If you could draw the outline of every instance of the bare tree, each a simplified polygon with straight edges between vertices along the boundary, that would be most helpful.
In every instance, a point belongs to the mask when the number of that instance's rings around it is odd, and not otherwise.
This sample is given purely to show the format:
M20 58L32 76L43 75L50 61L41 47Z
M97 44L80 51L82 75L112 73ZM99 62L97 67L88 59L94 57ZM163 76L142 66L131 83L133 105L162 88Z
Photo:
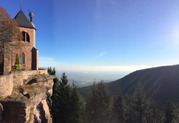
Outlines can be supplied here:
M17 23L15 19L12 19L5 9L1 7L0 8L0 64L3 64L4 60L4 58L8 60L12 60L13 59L12 55L13 57L13 49L19 47L21 46L17 44L20 44L20 39L21 41L22 36L20 32L20 30ZM11 65L12 67L12 62Z

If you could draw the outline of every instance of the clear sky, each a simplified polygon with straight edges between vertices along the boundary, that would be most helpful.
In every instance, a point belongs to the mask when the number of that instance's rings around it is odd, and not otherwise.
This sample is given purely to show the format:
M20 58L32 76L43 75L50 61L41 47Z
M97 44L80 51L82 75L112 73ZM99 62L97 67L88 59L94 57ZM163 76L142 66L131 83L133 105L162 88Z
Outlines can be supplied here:
M28 18L28 10L33 12L35 16L33 20L37 29L36 34L36 47L39 51L40 67L55 66L57 70L68 71L119 71L126 70L131 71L148 67L178 64L179 62L179 0L22 0L22 9ZM13 18L16 15L20 9L21 0L0 0L0 6L4 7Z

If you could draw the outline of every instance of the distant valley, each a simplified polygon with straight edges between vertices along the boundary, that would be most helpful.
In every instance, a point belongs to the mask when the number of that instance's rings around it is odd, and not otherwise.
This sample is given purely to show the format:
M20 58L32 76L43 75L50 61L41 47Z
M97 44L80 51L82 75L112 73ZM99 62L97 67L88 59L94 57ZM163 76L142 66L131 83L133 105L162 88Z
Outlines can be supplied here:
M65 72L68 78L69 82L70 85L73 81L74 81L77 86L80 87L92 85L94 81L99 82L101 80L103 80L105 82L110 82L118 79L122 77L128 73L129 72L74 72L68 71L66 72ZM60 79L63 72L61 71L57 71L57 77Z

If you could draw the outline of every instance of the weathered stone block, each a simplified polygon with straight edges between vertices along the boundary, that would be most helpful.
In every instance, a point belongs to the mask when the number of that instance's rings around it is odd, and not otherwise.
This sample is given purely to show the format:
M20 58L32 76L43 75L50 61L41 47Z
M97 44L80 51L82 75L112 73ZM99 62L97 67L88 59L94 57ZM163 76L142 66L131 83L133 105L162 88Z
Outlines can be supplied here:
M4 97L11 95L11 94L13 90L13 74L8 74L10 75L4 75L0 76L0 96L1 98Z

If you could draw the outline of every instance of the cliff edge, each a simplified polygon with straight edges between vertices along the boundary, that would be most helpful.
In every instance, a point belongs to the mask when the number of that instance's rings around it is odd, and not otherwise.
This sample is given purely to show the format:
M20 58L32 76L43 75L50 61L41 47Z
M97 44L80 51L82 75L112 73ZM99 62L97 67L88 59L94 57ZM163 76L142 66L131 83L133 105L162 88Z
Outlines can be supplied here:
M1 95L0 102L1 103L0 108L0 122L5 123L44 123L49 122L47 123L52 123L51 111L51 107L52 101L51 103L51 98L53 91L52 92L53 84L53 80L56 76L49 76L47 72L48 71L43 72L43 73L31 71L21 71L17 72L11 73L13 78L12 78L14 85L13 83L13 88L11 93L7 96L7 94L5 94L5 96ZM17 75L21 75L21 79L16 79L20 76Z

